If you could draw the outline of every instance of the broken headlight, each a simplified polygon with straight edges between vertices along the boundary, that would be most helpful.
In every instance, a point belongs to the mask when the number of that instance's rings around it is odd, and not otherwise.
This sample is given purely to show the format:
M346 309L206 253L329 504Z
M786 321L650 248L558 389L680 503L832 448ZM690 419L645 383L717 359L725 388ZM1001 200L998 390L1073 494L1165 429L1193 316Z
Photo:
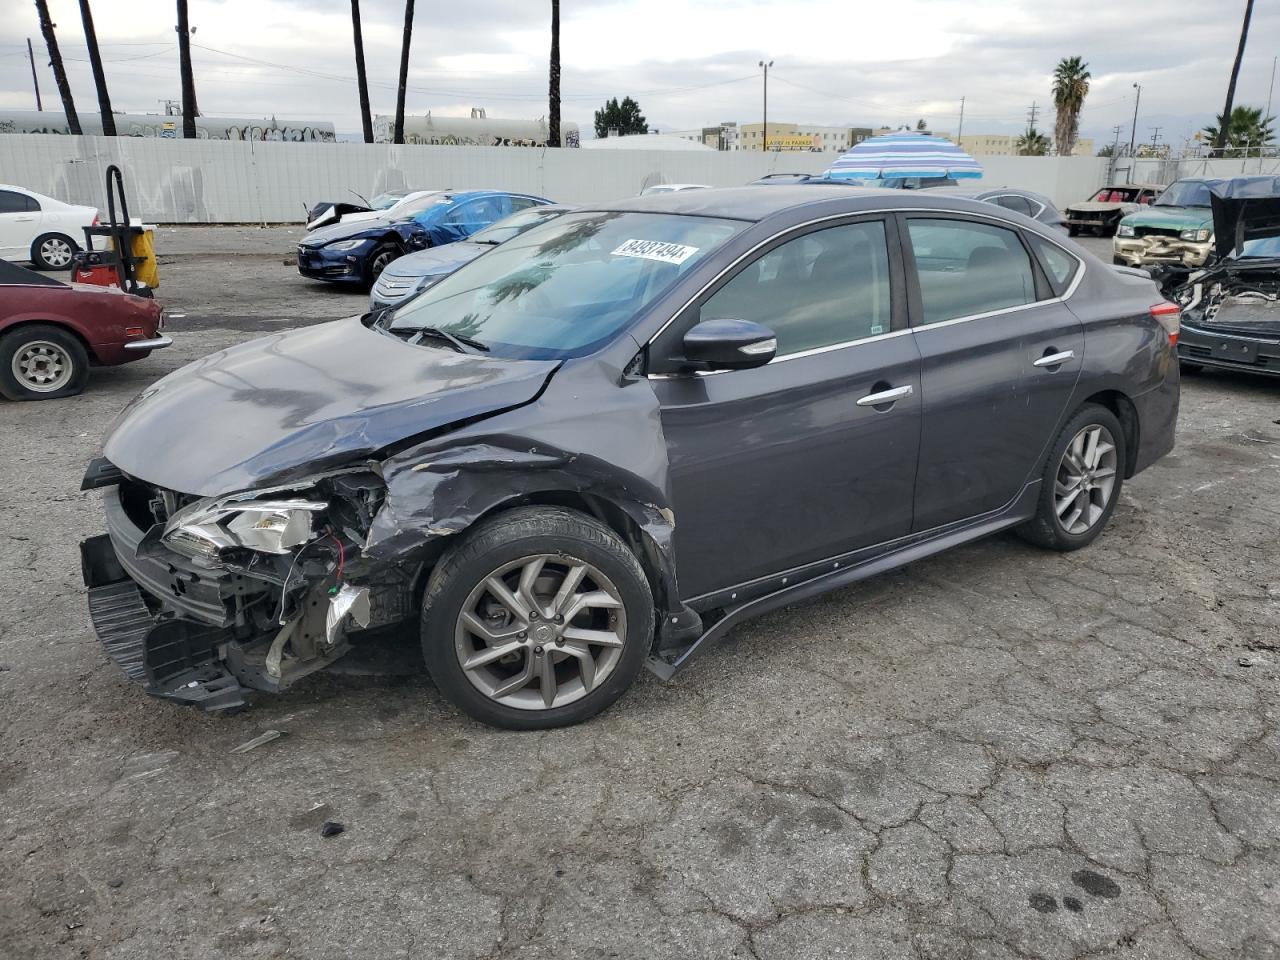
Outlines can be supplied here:
M176 551L190 557L215 560L223 549L240 548L275 554L284 554L316 537L315 515L329 507L326 501L290 497L255 500L246 495L244 499L229 497L200 500L175 513L166 524L162 541Z
M1184 241L1201 242L1205 242L1211 239L1212 231L1207 228L1201 228L1199 229L1192 229L1182 230L1179 235L1180 239Z
M1135 229L1133 224L1127 224L1122 222L1118 227L1116 233L1116 237L1131 238L1135 236Z

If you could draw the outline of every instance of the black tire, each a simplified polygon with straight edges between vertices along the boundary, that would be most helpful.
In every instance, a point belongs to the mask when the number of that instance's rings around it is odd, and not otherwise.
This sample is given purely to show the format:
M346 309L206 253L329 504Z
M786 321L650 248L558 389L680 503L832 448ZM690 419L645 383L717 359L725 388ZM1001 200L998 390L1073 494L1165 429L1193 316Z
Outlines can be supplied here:
M1197 375L1203 372L1204 368L1203 365L1183 360L1180 360L1180 373L1188 375Z
M77 395L83 391L89 375L89 360L86 348L74 334L53 324L29 324L0 335L0 394L10 400L44 400Z
M58 271L70 270L73 265L73 257L79 248L74 239L62 233L46 233L37 237L31 246L31 261L39 270Z
M1121 495L1127 454L1126 439L1120 422L1109 409L1095 404L1086 404L1067 421L1051 446L1044 465L1036 512L1033 518L1015 529L1023 539L1043 548L1066 552L1079 549L1092 543L1105 527ZM1093 426L1103 427L1114 443L1114 480L1100 515L1083 531L1072 532L1065 527L1057 509L1057 488L1060 468L1064 468L1064 458L1077 435ZM1085 495L1092 498L1092 492L1086 491ZM1071 516L1070 508L1065 515Z
M367 283L371 285L376 282L382 271L392 261L402 255L402 251L395 243L380 243L369 255L365 264L365 275Z
M1080 228L1076 225L1068 225L1068 232L1070 237L1075 237L1079 236Z
M559 507L521 507L483 521L446 552L432 572L424 595L421 626L423 654L428 669L439 690L457 707L483 723L507 729L528 730L567 726L583 722L613 704L634 682L651 648L655 629L654 603L649 583L636 556L611 529L583 513ZM596 687L559 706L510 706L480 689L463 668L460 645L467 634L459 624L465 608L492 573L526 558L549 554L554 558L578 561L598 571L612 583L625 618L621 644L612 660ZM572 686L579 663L548 641L545 653L531 631L527 639L511 637L509 642L523 644L503 679L514 679L544 662L533 657L551 656L552 672L566 679L564 690ZM508 618L498 629L519 629L521 625L501 606L496 614ZM530 687L521 687L515 696L533 697ZM540 623L544 630L551 622L543 617ZM529 685L540 682L530 673ZM503 668L503 661L494 661L495 669Z
M1127 261L1120 257L1113 255L1112 261L1113 265L1120 266L1128 266Z

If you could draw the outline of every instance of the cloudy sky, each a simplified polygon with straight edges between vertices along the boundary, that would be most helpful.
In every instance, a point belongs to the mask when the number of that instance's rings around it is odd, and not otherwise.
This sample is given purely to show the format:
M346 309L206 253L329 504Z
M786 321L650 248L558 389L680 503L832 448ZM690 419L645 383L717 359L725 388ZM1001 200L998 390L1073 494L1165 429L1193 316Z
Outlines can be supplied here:
M923 116L938 130L956 131L960 96L965 97L965 132L1017 132L1035 100L1043 111L1041 128L1052 128L1050 73L1059 57L1078 54L1089 62L1094 81L1082 120L1082 134L1110 140L1113 125L1122 125L1127 140L1134 107L1132 83L1144 85L1136 136L1180 142L1220 110L1245 0L1164 0L1159 5L1096 0L1052 4L1039 0L911 0L859 4L840 0L691 0L673 5L624 0L562 0L563 115L589 133L593 111L609 96L635 95L652 125L668 130L726 121L758 121L761 108L760 58L775 60L769 86L770 116L781 120L866 125L911 123ZM359 131L348 0L190 0L198 104L204 114L333 121L339 132ZM407 112L467 115L472 105L486 107L490 116L531 118L545 115L550 0L417 0ZM129 112L159 112L161 98L180 96L172 0L92 0L113 106ZM0 0L0 110L35 108L24 37L32 37L46 107L59 105L32 0ZM393 113L403 5L399 0L362 0L364 31L374 113ZM1258 0L1236 102L1264 106L1280 33L1280 0ZM96 102L76 0L48 0L79 111L93 112Z

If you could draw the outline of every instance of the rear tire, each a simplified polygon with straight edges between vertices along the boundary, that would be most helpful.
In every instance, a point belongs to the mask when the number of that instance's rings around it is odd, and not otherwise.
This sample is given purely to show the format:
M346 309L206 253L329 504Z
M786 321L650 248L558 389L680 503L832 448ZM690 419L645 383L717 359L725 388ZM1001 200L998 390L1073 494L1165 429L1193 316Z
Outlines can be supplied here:
M528 730L567 726L585 721L614 703L631 686L652 646L655 626L653 596L638 558L612 530L585 514L559 507L526 507L505 512L481 523L444 554L432 573L425 592L421 622L424 659L437 688L455 705L480 722L507 729Z
M1082 548L1093 542L1107 524L1121 493L1127 453L1123 428L1112 411L1095 404L1086 404L1066 422L1052 445L1045 462L1035 516L1015 530L1022 538L1043 548L1066 552Z
M60 327L50 324L30 324L11 331L0 337L0 394L10 400L44 400L76 395L82 392L88 379L89 361L85 347L75 335Z
M74 255L79 248L73 238L59 233L45 233L36 238L31 247L31 261L38 269L63 271L72 269Z

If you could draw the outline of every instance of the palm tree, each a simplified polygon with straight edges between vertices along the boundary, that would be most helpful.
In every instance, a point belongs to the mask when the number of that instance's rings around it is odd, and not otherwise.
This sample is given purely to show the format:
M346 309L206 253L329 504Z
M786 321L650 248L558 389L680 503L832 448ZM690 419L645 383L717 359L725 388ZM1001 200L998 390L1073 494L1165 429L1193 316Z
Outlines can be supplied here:
M404 24L402 42L402 54L400 66L396 113L395 116L393 142L399 144L404 144L404 115L410 48L414 11L414 0L406 0Z
M103 132L105 136L117 136L114 118L107 88L89 0L80 0L79 4L92 73L94 78L102 120Z
M559 0L551 0L552 21L551 26L551 43L549 76L549 127L548 146L561 147L560 114L561 110L560 85L561 63L560 58L560 33Z
M365 143L372 143L374 139L371 118L367 78L363 44L359 0L351 0L355 54L363 133Z
M1074 151L1078 135L1079 117L1084 101L1089 91L1089 81L1091 77L1087 64L1078 56L1061 59L1055 69L1052 90L1056 111L1054 136L1059 156L1070 156Z
M1227 157L1246 157L1246 151L1253 151L1274 140L1274 116L1263 118L1261 109L1243 106L1233 107L1229 122L1224 125L1222 115L1217 116L1217 125L1206 126L1202 131L1203 137L1215 145L1215 153Z
M1028 127L1026 131L1020 136L1016 144L1017 152L1019 156L1045 156L1049 150L1050 144L1048 138L1033 127Z
M61 57L54 30L54 24L50 17L46 0L35 0L41 27L48 51L51 65L62 102L69 132L78 136L82 131Z
M1223 117L1233 116L1233 101L1239 72L1246 44L1253 6L1253 0L1246 0L1246 5L1238 47L1230 77L1223 111L1219 118L1219 129L1213 142L1214 152L1220 151L1225 145L1228 131L1221 121Z

